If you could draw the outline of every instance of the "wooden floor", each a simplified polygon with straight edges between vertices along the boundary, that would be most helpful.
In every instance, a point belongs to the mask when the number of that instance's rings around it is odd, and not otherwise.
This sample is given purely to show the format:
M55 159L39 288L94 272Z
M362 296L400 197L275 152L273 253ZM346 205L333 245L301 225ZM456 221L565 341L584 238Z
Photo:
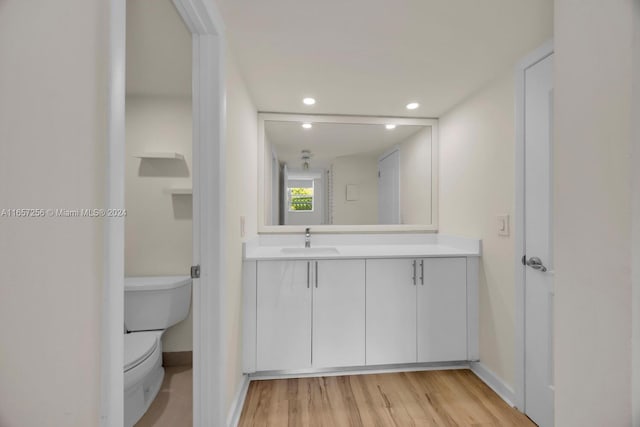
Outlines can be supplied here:
M434 371L275 380L252 381L244 405L239 426L291 426L320 426L331 427L354 426L372 427L394 426L398 427L411 426L536 426L528 418L508 405L469 370Z
M135 427L190 427L193 425L192 394L192 366L178 366L176 367L165 367L165 374L162 386L155 399L143 417L136 423Z

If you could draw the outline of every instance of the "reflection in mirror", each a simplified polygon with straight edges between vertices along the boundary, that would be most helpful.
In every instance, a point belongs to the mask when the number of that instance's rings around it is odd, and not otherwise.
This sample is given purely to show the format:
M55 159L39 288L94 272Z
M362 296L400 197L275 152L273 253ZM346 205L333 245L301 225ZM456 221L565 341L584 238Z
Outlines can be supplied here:
M428 125L402 125L334 123L318 122L305 127L301 121L264 120L265 220L266 225L319 225L432 224L432 127Z

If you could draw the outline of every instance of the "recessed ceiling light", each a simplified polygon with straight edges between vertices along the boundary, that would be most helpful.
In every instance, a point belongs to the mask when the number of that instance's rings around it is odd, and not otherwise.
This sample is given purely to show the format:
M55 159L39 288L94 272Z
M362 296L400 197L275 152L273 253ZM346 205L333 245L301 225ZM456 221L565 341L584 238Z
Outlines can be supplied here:
M312 128L312 124L310 123L303 123L302 126L304 129L308 129Z
M303 103L306 105L314 105L316 102L315 98L307 97L303 99Z
M387 130L392 130L396 128L396 125L394 124L386 124L385 127Z
M412 110L417 109L419 107L419 103L415 102L412 102L406 105L406 107L407 109Z

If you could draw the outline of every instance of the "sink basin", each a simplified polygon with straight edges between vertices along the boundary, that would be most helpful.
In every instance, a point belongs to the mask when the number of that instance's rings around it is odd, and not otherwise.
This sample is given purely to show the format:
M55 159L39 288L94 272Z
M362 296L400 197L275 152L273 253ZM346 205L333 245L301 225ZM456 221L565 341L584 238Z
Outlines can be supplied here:
M309 256L320 255L336 255L340 252L334 247L312 247L308 248L302 247L286 247L281 249L282 254L295 255L305 255Z

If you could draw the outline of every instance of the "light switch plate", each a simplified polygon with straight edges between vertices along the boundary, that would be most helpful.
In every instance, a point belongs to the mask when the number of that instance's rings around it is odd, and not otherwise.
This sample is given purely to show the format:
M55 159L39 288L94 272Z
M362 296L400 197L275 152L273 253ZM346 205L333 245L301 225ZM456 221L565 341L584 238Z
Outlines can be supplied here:
M245 216L240 216L240 236L241 238L245 237Z
M498 215L497 218L497 225L498 235L503 236L509 236L510 234L510 216L508 215Z

